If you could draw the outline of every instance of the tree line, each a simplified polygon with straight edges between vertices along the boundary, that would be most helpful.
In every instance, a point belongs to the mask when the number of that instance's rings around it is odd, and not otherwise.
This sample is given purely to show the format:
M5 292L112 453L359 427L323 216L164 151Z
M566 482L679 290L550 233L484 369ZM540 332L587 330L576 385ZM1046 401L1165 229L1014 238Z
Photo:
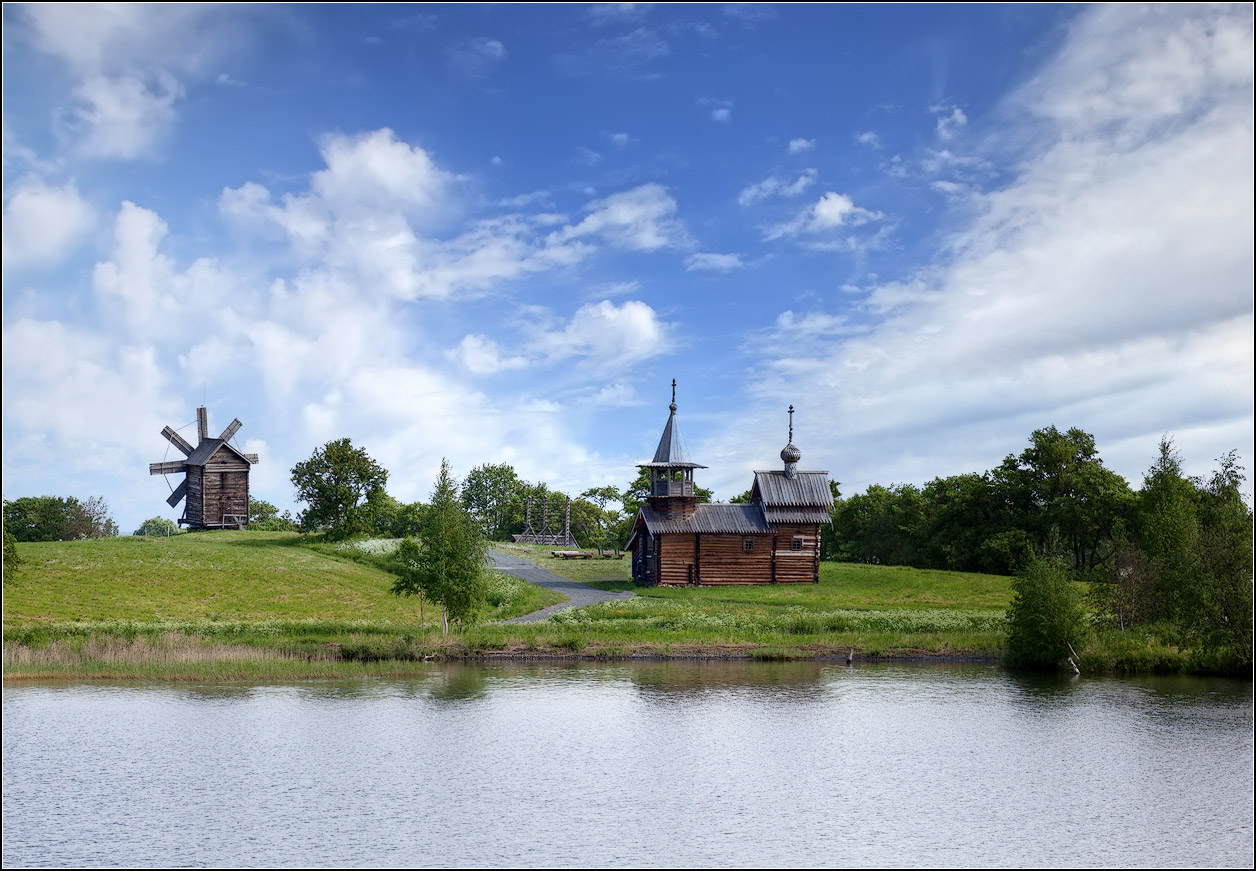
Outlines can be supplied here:
M1245 478L1234 450L1217 459L1217 468L1206 478L1185 476L1182 457L1170 438L1164 438L1139 490L1104 466L1091 435L1075 428L1062 432L1052 426L1032 433L1028 448L985 473L936 478L924 485L877 485L834 505L832 535L825 537L825 558L880 564L1016 575L1019 601L1037 601L1055 620L1063 609L1074 615L1063 622L1077 625L1083 606L1065 587L1082 581L1090 610L1118 630L1159 624L1188 644L1230 662L1252 662L1252 511L1240 491Z

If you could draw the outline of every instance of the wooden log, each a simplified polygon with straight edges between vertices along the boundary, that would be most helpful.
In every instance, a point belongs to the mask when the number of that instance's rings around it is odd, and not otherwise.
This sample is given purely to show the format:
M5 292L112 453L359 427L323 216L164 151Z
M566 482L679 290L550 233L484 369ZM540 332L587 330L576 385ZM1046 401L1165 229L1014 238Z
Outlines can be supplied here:
M175 507L186 495L188 488L188 482L186 477L175 490L170 495L166 501L171 507Z
M194 448L176 432L168 426L162 430L161 434L186 456L188 456L193 452Z
M242 422L236 417L220 435L219 439L223 441L229 441L242 426Z
M208 437L208 428L207 409L203 406L197 409L198 443L205 441Z
M179 473L185 470L186 464L182 461L170 461L172 462L150 463L150 475Z

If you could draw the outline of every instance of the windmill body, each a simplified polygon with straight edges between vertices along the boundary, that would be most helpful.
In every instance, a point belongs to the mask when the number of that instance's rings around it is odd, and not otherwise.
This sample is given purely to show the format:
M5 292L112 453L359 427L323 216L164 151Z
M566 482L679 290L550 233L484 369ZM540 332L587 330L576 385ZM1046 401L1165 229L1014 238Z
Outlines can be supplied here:
M250 466L258 462L258 455L243 453L230 444L230 440L243 424L236 418L217 438L209 438L207 409L201 406L197 411L198 441L194 447L169 426L161 434L186 457L180 460L150 464L150 475L182 474L184 479L166 501L173 507L186 500L184 512L178 523L192 529L241 528L247 525L249 496L248 481Z

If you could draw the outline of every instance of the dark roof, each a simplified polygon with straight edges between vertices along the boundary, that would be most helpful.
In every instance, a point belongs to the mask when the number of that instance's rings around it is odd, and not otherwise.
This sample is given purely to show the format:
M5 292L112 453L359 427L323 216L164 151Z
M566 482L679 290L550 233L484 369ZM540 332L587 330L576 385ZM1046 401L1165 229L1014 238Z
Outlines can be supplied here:
M223 439L211 438L205 438L184 461L186 465L203 466L207 464L220 447L225 447L247 463L254 462Z
M787 478L782 470L756 471L753 491L757 493L765 507L769 509L808 508L823 508L826 516L822 522L827 522L827 512L833 506L833 499L826 471L798 471L793 478Z
M708 468L693 462L690 457L684 440L676 420L675 404L673 404L659 443L652 461L648 463L637 464L641 467L656 467L660 466L692 468Z
M771 531L760 506L745 504L713 504L705 503L697 505L693 514L686 519L668 519L665 513L656 511L646 504L639 509L649 533L711 533L746 534L767 533Z

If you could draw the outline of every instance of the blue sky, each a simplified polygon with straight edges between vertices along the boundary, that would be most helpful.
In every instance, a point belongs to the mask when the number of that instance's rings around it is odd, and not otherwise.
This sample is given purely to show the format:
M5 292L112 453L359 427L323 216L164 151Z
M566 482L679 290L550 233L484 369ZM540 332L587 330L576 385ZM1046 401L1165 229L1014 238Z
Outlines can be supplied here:
M405 501L427 497L442 456L461 474L484 462L509 462L526 478L570 490L628 482L655 447L676 377L681 422L704 484L725 500L747 488L753 469L777 467L792 403L803 467L829 470L845 491L991 468L1048 424L1092 432L1107 464L1137 487L1162 435L1172 434L1196 475L1233 447L1250 469L1253 437L1253 36L1251 7L807 5L4 6L4 495L105 495L124 531L167 509L168 483L145 468L169 453L160 428L188 424L205 402L214 434L238 415L240 448L259 453L252 492L292 508L289 468L329 439L349 436L391 471L389 491Z

